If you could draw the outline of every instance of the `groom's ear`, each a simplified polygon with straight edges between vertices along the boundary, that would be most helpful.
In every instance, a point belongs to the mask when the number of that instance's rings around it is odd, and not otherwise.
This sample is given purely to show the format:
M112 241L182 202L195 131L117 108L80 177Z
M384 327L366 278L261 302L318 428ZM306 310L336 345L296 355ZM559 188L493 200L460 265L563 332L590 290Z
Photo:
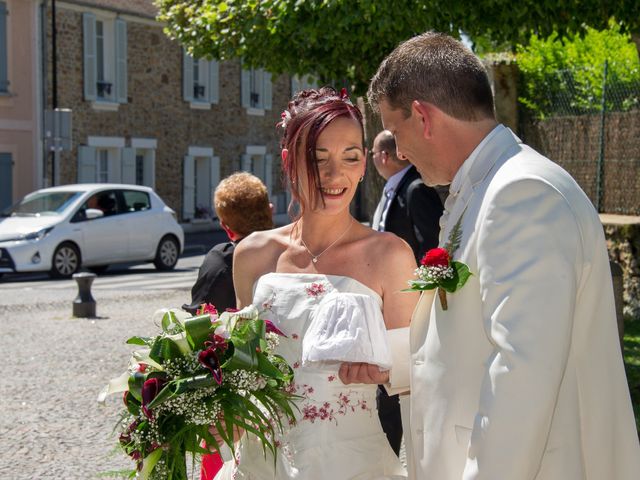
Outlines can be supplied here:
M418 100L414 100L411 105L412 113L415 117L420 123L423 137L427 139L431 138L431 134L433 117L433 112L430 105L424 102Z

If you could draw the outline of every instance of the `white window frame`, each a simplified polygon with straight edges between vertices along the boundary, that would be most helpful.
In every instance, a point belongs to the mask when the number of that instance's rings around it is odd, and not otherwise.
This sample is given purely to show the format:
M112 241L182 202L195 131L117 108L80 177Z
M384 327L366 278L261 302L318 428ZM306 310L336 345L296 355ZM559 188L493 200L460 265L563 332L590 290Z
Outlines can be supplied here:
M273 155L267 154L267 150L266 146L250 145L246 147L245 153L241 158L240 170L251 173L262 180L267 188L267 190L270 197L271 195L273 184Z
M214 155L214 149L209 147L190 146L183 162L183 200L182 219L192 221L195 217L195 212L198 205L198 197L207 199L202 206L209 208L213 211L213 194L220 181L220 158ZM208 169L209 175L206 175ZM212 219L203 219L209 221Z
M272 110L272 81L271 74L263 69L249 68L248 69L242 68L241 73L241 103L249 115L264 116L266 110Z
M127 151L125 147L125 139L122 137L107 137L89 136L86 145L80 145L78 148L78 162L77 183L102 183L100 179L100 166L99 155L105 155L98 152L106 151L108 159L107 183L118 183L122 182L123 172L123 165L126 161Z
M127 26L124 20L106 11L98 14L86 12L83 15L83 41L84 99L92 102L92 107L97 110L117 110L120 103L127 103ZM102 25L102 58L98 54L97 30L99 24ZM98 73L102 69L104 78L98 78ZM102 66L97 65L102 60Z
M190 103L190 107L194 109L210 109L212 104L219 104L219 62L215 60L207 60L203 58L195 59L183 49L183 99ZM201 90L201 94L196 94L196 84Z

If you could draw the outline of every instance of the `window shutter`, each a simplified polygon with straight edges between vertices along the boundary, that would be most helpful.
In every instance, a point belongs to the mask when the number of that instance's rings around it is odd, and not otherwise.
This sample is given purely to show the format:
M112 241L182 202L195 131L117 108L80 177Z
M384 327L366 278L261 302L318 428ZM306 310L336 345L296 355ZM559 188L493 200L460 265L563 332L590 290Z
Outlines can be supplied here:
M156 153L155 149L150 149L145 156L144 160L143 181L145 185L155 189L155 159Z
M94 14L88 13L83 13L83 52L84 96L85 100L94 101L97 99L97 85L96 32L96 19Z
M268 110L272 110L272 88L271 73L265 71L263 74L263 100L262 104L264 109Z
M118 103L127 103L127 36L127 32L126 21L119 19L115 19L116 45L116 97Z
M111 183L122 183L122 149L109 149L108 162L108 181Z
M271 196L272 192L273 180L273 155L267 154L264 158L264 173L265 177L264 182L267 188L269 196Z
M0 210L10 206L13 202L13 162L11 153L0 153Z
M189 219L194 217L195 209L195 160L193 156L188 155L184 157L183 172L183 220Z
M241 69L241 101L242 107L247 108L251 108L250 94L251 96L251 70Z
M94 147L84 146L78 146L78 162L77 183L95 183L97 179L96 150Z
M210 198L213 199L213 194L220 181L220 158L215 156L210 158L210 183L211 191Z
M252 160L250 155L246 154L245 154L241 156L241 162L240 167L241 171L252 173Z
M7 46L8 42L7 33L7 10L5 2L0 2L0 92L7 92L9 84L8 77L8 73Z
M215 60L212 60L208 62L209 64L209 102L213 104L219 104L219 62Z
M184 100L188 102L192 102L194 98L193 93L194 89L193 68L193 58L183 49L183 94Z
M133 148L122 148L122 183L136 185L136 150Z

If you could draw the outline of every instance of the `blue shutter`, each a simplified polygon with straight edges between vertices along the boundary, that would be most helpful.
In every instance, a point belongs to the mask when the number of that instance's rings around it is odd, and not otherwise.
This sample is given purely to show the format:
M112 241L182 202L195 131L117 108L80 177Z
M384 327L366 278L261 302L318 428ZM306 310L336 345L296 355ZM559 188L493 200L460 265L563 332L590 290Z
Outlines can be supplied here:
M195 213L195 157L188 155L184 157L183 172L183 211L182 220L193 218Z
M96 42L96 19L94 14L88 13L83 13L83 45L84 95L85 100L94 101L97 99L97 58L96 53L97 49Z
M194 60L192 56L188 54L186 50L183 50L183 97L185 101L189 102L193 102L194 98L194 89L193 68L193 64Z
M95 183L97 179L96 149L94 147L84 146L78 146L78 162L77 183Z
M12 191L13 177L13 165L11 153L0 153L0 211L12 205L13 195Z
M264 109L268 110L272 110L272 77L271 73L264 71L262 81L263 79L263 90L262 88L263 98L262 105Z
M8 80L7 44L8 43L7 34L7 10L5 2L0 2L0 92L8 92L9 81Z
M247 108L251 108L251 102L250 98L251 94L251 70L247 70L241 67L241 103L242 107Z
M219 103L219 62L215 60L210 60L209 62L209 102L213 104Z
M117 103L127 103L127 33L126 22L120 19L115 19L115 34L116 39L115 43L116 57L116 74L115 79L116 97Z

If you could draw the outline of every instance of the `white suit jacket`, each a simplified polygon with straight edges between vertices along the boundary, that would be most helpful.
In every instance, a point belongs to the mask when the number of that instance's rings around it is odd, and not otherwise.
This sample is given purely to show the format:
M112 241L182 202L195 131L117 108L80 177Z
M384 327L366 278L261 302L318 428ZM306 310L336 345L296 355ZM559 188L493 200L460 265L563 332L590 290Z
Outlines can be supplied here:
M448 295L448 310L444 312L431 292L423 294L413 316L410 333L410 377L411 393L410 478L421 480L640 480L640 449L618 340L610 269L602 225L590 201L568 173L527 146L508 129L499 125L480 147L465 176L441 237L443 244L462 213L462 242L453 259L466 263L473 274L461 290ZM391 387L400 392L404 376L402 361L397 362L391 372Z

